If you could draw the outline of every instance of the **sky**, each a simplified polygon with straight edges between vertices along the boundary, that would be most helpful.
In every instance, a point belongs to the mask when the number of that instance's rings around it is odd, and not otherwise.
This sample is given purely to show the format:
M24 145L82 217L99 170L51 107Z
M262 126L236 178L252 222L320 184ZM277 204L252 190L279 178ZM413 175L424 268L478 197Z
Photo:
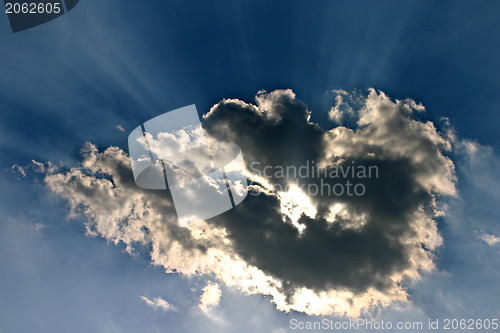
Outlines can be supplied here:
M293 332L290 322L363 318L391 321L423 321L449 318L500 319L500 275L499 184L497 172L500 166L498 129L499 87L500 4L494 1L191 1L135 2L82 0L72 11L48 23L13 34L6 15L0 15L0 194L0 332ZM275 195L251 173L252 193L238 208L191 229L208 233L196 238L177 225L168 193L142 191L134 184L128 160L128 135L134 128L159 114L195 103L207 135L239 144L246 159L274 165L297 165L306 160L327 161L337 157L360 164L377 163L384 172L362 199L321 197L292 197L299 210L287 209L285 194ZM326 212L334 202L345 205L339 229L329 228ZM363 213L369 214L368 226L354 224ZM298 225L310 230L300 239ZM114 178L112 187L102 173ZM323 290L331 293L317 300ZM215 262L227 259L226 267Z

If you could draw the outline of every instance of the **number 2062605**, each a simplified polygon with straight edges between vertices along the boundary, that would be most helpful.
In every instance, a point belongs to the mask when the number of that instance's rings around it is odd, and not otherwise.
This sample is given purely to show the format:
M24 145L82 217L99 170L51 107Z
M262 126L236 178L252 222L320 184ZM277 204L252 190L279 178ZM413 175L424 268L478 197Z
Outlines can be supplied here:
M6 9L5 13L8 14L53 14L57 14L61 12L61 2L47 3L37 3L33 2L29 3L10 3L6 2Z

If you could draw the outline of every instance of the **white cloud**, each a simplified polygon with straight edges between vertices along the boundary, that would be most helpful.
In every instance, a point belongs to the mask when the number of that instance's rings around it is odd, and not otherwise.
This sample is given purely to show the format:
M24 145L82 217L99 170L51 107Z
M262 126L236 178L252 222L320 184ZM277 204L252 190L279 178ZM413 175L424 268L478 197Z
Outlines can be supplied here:
M329 132L328 142L329 148L325 157L326 161L340 157L352 157L364 155L368 150L375 156L382 158L391 158L398 157L410 159L416 166L418 177L418 181L431 192L453 195L457 194L455 186L456 178L454 172L454 165L450 158L442 154L451 150L451 143L443 134L439 133L432 122L421 122L413 118L414 106L418 107L416 111L422 112L422 107L411 100L393 101L384 93L371 88L363 106L359 111L359 119L356 123L359 127L355 130L340 126L333 129Z
M492 234L482 234L480 237L481 239L489 245L491 246L495 246L496 244L500 243L500 237L497 236Z
M200 302L199 306L202 311L205 312L214 307L218 305L222 294L219 285L216 283L209 282L203 289L203 293L200 298Z
M333 92L337 94L335 98L335 105L330 109L329 114L329 118L339 125L343 123L343 122L347 117L351 117L354 115L354 111L352 107L344 100L344 96L346 96L349 94L343 90L334 90Z
M125 132L125 129L121 126L123 125L118 124L120 125L115 126L115 128L122 132Z
M40 232L47 227L42 223L37 223L36 222L35 227L36 232Z
M14 164L11 168L12 172L16 174L21 176L22 177L26 177L26 172L25 168L22 167L16 164Z
M222 293L218 284L216 283L210 282L203 288L203 293L200 298L199 308L207 317L215 321L223 322L224 321L221 314L217 309L221 298Z
M23 178L27 176L27 172L44 173L48 172L51 173L55 172L60 169L55 165L49 161L46 164L32 160L30 165L23 167L16 164L14 164L11 168L11 170L14 174L22 176Z
M166 311L170 311L174 310L174 307L166 301L160 297L156 297L152 299L150 299L144 296L140 296L141 299L149 306L155 309L156 310Z

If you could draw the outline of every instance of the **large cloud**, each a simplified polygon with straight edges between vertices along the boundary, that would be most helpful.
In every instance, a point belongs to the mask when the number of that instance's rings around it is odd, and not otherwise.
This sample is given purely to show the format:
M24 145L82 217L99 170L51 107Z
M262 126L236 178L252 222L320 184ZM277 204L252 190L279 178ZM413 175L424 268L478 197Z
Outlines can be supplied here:
M234 209L222 215L186 228L179 226L169 191L144 191L134 184L127 154L117 147L111 147L101 152L90 143L82 151L82 166L67 171L48 171L45 180L50 189L70 202L72 215L85 215L89 233L101 236L116 243L124 242L131 253L137 246L150 248L153 263L164 267L169 272L179 272L187 275L212 274L229 286L235 286L245 292L271 295L278 309L303 311L309 314L345 314L356 316L364 309L377 304L386 305L395 300L406 300L406 293L401 284L406 278L417 279L421 271L433 269L433 250L442 243L434 220L437 215L436 198L441 195L455 195L454 163L444 155L451 147L451 139L439 133L431 122L420 122L414 113L424 112L424 108L411 100L392 101L383 93L371 89L367 96L355 96L359 107L336 107L336 114L340 120L342 110L349 110L350 117L356 117L356 125L352 128L339 126L327 131L310 121L310 112L291 90L280 90L269 93L259 92L256 105L237 100L222 100L204 116L204 128L212 138L236 143L241 147L247 166L251 195ZM328 172L349 167L376 167L376 177L362 177L349 173L342 178L289 175L285 177L269 171L287 167L291 170L313 164ZM331 188L346 181L363 184L363 195L351 195L347 193L317 192L318 188Z

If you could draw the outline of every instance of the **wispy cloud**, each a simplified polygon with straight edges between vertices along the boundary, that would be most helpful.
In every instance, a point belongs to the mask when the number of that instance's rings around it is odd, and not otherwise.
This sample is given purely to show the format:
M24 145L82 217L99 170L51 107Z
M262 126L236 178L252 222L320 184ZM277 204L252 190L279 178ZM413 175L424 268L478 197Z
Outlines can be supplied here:
M155 310L168 311L173 311L175 308L170 304L166 301L160 297L156 297L152 299L150 299L144 296L140 296L141 299L149 306L155 309Z
M481 239L489 245L491 246L495 246L496 244L500 243L500 237L497 236L492 234L482 234L480 237Z
M115 127L115 128L122 132L125 132L125 130L122 125L118 125L116 126Z

